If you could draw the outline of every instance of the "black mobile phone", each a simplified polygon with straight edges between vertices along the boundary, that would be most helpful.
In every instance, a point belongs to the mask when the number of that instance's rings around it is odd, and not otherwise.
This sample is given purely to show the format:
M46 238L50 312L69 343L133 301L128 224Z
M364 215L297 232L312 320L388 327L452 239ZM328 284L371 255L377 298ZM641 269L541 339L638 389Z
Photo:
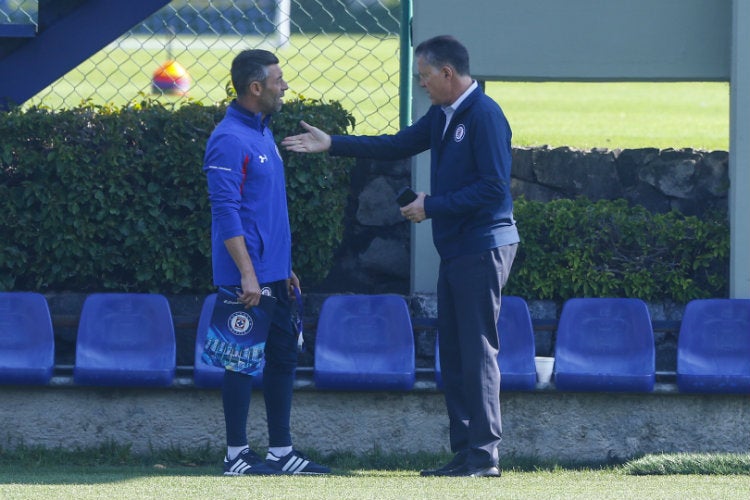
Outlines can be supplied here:
M407 186L400 190L397 196L396 200L399 206L403 207L411 203L417 199L417 195L411 188Z

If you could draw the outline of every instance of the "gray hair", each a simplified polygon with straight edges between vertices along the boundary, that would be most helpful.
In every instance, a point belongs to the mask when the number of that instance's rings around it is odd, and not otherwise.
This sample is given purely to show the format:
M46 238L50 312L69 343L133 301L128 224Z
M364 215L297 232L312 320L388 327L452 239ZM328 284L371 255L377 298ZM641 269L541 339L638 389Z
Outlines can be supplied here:
M417 46L415 50L415 55L422 58L429 65L438 68L445 65L449 65L453 67L459 75L468 75L470 74L468 49L456 39L449 35L440 35L424 41Z

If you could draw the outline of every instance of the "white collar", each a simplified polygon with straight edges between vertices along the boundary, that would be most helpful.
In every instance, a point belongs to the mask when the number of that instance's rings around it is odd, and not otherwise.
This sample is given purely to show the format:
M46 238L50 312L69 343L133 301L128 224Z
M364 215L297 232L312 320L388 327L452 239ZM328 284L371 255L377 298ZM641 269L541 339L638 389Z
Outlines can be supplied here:
M456 111L463 101L476 89L478 85L475 79L472 83L462 95L458 97L458 99L450 105L442 106L443 111L447 114L451 114Z

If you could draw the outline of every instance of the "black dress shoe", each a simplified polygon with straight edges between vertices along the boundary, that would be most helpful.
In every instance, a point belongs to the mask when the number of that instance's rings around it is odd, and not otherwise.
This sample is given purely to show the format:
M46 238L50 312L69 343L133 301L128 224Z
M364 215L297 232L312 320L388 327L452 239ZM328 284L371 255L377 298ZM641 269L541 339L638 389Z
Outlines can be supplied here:
M465 463L468 455L466 451L457 453L449 463L439 468L423 470L420 473L421 476L450 476L457 471L465 467Z
M500 469L496 466L477 467L473 467L467 464L447 475L454 477L500 477L501 475Z

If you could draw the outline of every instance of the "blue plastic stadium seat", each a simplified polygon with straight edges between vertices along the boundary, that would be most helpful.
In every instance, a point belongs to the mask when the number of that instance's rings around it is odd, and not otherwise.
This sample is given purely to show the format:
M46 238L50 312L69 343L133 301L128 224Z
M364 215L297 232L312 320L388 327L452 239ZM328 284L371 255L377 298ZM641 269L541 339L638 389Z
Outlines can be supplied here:
M0 292L0 384L21 384L44 385L50 381L54 368L54 334L47 302L43 295L31 292Z
M501 373L501 391L530 391L536 388L535 344L533 326L527 303L523 298L514 296L503 296L498 326L500 350L498 357L499 368ZM442 387L442 376L440 363L438 343L436 341L435 360L435 376L438 387Z
M317 388L347 390L410 390L415 381L415 355L413 331L407 305L403 297L395 295L341 295L328 297L323 305L319 316L315 346L314 379Z
M655 379L655 351L654 338L650 315L646 305L642 300L630 298L578 298L566 300L560 318L556 339L554 380L557 390L570 391L649 392L653 390Z
M678 340L677 361L677 384L680 392L717 393L750 393L750 299L706 299L692 301L687 304L682 321Z
M156 294L116 293L91 294L85 299L80 318L76 348L76 359L74 369L74 383L84 385L111 386L140 386L163 387L171 385L175 376L176 360L175 334L169 303L164 296Z

